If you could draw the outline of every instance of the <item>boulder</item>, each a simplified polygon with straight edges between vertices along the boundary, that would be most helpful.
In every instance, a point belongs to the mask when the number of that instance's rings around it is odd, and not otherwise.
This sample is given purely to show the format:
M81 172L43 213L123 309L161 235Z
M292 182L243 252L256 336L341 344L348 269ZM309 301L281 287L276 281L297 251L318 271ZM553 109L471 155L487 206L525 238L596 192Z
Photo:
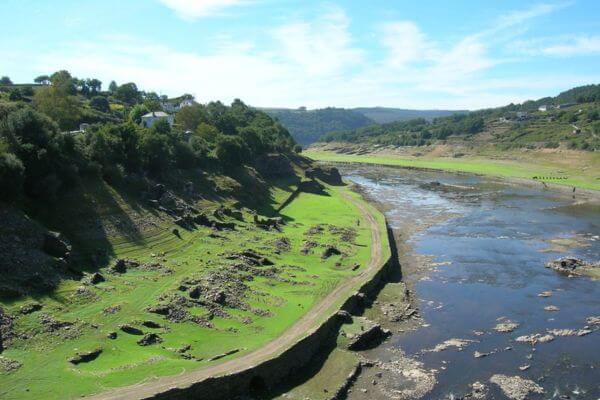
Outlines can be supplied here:
M70 254L72 248L68 241L65 239L61 233L50 231L44 234L43 250L48 254L55 257L60 258L67 258Z
M20 313L24 315L30 314L37 311L41 310L43 308L42 304L35 302L33 303L29 303L20 307Z
M99 348L94 350L86 352L80 353L76 353L76 355L67 360L71 363L75 365L82 363L86 363L95 360L102 352L102 350L103 349Z
M337 312L336 315L343 323L351 323L352 321L352 316L349 312L344 310L341 310Z
M137 344L141 346L146 346L161 343L163 340L160 336L154 333L146 333L141 339L137 341Z
M348 349L353 351L357 351L364 350L371 348L379 344L389 336L392 335L390 331L382 328L378 323L368 329L362 332L353 338L348 345Z
M89 276L89 283L95 285L97 284L105 281L105 279L103 275L97 272L96 272Z
M162 184L155 184L149 191L149 197L154 200L159 200L166 190L164 185Z
M124 324L119 326L120 330L121 330L126 333L133 335L143 335L143 331L135 327L128 324Z
M107 338L113 340L117 338L117 332L112 331L107 334Z
M148 328L156 329L161 328L161 325L153 321L149 320L142 322L142 325Z
M124 273L130 268L135 268L140 266L140 263L136 261L128 259L118 259L115 263L111 268L111 272L118 273Z
M335 247L331 245L328 245L322 253L321 255L321 259L326 259L334 255L340 255L341 253L341 251Z
M305 177L312 179L319 179L324 182L331 185L343 185L342 177L337 168L333 167L317 167L313 168L310 168L305 171Z

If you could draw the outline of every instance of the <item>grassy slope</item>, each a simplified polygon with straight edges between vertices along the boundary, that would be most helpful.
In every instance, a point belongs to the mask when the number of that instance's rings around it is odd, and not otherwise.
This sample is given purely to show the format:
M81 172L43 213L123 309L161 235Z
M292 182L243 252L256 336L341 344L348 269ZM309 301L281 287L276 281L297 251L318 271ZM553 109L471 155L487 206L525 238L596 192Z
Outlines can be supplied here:
M502 177L531 179L535 176L558 177L566 177L566 179L548 180L549 182L588 189L600 190L600 154L594 153L582 153L579 160L571 160L552 157L542 152L529 152L520 157L503 157L499 160L499 152L454 158L429 156L421 157L406 155L376 154L359 155L347 154L339 154L328 151L310 150L303 153L314 160L338 162L356 162L408 167L426 168L474 173Z
M329 222L339 227L356 227L358 210L342 198L341 191L349 192L347 188L327 187L327 196L303 193L281 212L288 222L282 233L257 229L250 223L242 223L236 232L224 233L228 240L208 238L209 228L188 231L182 230L180 239L170 233L172 226L169 220L134 240L122 236L109 238L115 258L126 257L143 261L161 261L175 272L169 274L153 271L132 271L122 276L105 274L107 281L91 288L94 299L74 300L73 295L80 283L66 280L52 295L35 299L45 305L42 311L18 318L15 322L17 331L33 334L35 339L16 341L2 356L20 361L24 366L10 374L0 374L0 397L4 399L53 398L68 398L141 381L149 376L170 375L211 364L209 358L233 349L243 348L237 355L246 354L279 335L341 281L355 273L350 267L357 262L364 266L369 257L370 234L364 222L358 229L355 244L341 243L340 239L326 230L322 235L308 237L305 233L312 225ZM228 310L233 318L214 318L215 329L204 328L192 323L171 323L159 316L144 311L164 292L177 287L182 278L205 273L223 262L218 255L224 251L238 251L247 248L252 248L269 256L278 267L289 265L301 266L305 271L284 269L281 276L297 283L293 284L258 277L247 284L254 290L247 300L251 306L271 311L272 316L260 317L246 311ZM158 332L164 340L163 344L144 347L135 344L139 337L120 333L116 340L106 339L107 332L118 331L117 325L152 319L166 327L157 329L142 328L147 332ZM77 321L77 338L67 339L61 334L44 332L39 321L40 313L46 313L62 321ZM313 255L301 256L298 250L306 238L322 244L333 243L349 255L345 259L335 256L323 262L319 256L321 249L317 248ZM99 348L104 352L93 362L73 366L66 360L77 352ZM291 242L291 251L275 255L271 241L286 236ZM185 360L173 350L186 344L193 345L190 354L203 361ZM23 299L16 302L1 304L10 314L18 314L19 307L32 299ZM273 190L273 200L281 203L290 192L280 188ZM129 212L127 203L114 196L119 213ZM118 313L106 315L101 311L116 304L122 308ZM252 324L243 323L240 317L251 317ZM383 217L378 213L383 230Z

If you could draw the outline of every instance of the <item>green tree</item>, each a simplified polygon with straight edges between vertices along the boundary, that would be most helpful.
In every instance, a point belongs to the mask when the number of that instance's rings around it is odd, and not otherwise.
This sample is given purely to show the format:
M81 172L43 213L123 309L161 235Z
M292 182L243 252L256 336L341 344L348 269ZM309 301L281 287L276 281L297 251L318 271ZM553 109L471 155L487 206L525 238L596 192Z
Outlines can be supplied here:
M65 70L60 70L62 71L58 71L51 75L50 79L53 86L70 95L74 95L77 93L77 89L76 85L79 81L73 78L69 72Z
M140 140L140 151L144 168L153 174L158 175L169 168L171 159L172 149L170 138L166 135L159 133L151 129L145 131Z
M146 105L142 104L136 104L131 110L129 114L129 121L134 122L132 123L140 124L141 122L141 117L146 114L150 112L150 111Z
M123 124L108 124L91 134L90 145L90 152L92 159L102 165L104 169L118 164L123 166L127 171L132 172L138 170L141 166L141 161L139 148L140 135L136 126L128 122Z
M11 80L8 76L2 76L0 79L0 85L11 85L13 84Z
M25 86L21 88L21 95L23 96L30 97L34 95L34 91L32 87L30 86Z
M240 137L236 136L223 135L218 137L215 149L215 154L217 158L225 167L229 168L241 165L249 159L249 151L242 139Z
M21 90L20 92L20 90L16 88L12 88L9 92L9 100L12 101L18 101L22 100Z
M86 84L90 91L90 95L93 96L97 95L101 90L102 83L100 80L93 78L92 79L88 78L87 80L86 78Z
M219 133L218 128L203 122L199 124L194 133L194 136L199 138L203 140L204 142L209 143L216 143Z
M50 117L59 124L60 127L65 130L77 127L81 114L80 105L78 99L70 93L69 86L64 84L54 85L41 88L36 92L34 99L34 104L37 109Z
M154 123L150 129L151 130L160 134L169 136L172 132L171 127L169 123L166 118L163 118L159 119L155 122Z
M184 107L178 111L175 115L175 122L179 127L185 131L189 130L194 132L203 121L204 123L208 122L208 115L206 111L202 105L198 104L194 104L190 106Z
M140 100L140 93L135 83L127 83L119 86L115 93L115 97L120 100L128 104L132 105L136 103Z
M106 113L110 111L110 105L106 97L102 96L94 96L90 101L90 106L95 109L99 111L104 112Z
M24 179L24 167L21 161L13 153L0 153L0 199L6 200L14 198L21 192Z
M114 94L117 91L118 87L117 83L113 80L114 81L111 81L108 88L109 92Z
M47 75L41 75L37 77L34 80L35 83L46 85L50 84L50 77Z

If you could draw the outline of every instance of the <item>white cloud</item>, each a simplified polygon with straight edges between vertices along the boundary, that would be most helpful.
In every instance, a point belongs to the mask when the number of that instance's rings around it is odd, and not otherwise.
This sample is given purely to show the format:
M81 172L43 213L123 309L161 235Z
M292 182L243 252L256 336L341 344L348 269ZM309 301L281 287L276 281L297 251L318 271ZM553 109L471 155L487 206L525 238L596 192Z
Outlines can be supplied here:
M246 0L159 0L161 3L175 11L180 17L187 20L191 20L216 14L229 7L243 4L249 2Z
M572 0L563 2L541 3L533 6L527 9L515 11L499 17L495 24L489 29L484 32L487 34L493 34L499 31L519 26L528 21L554 12L567 7L573 4Z
M119 83L133 81L145 90L171 95L190 92L203 102L214 100L229 102L238 97L255 106L314 107L391 106L413 108L477 108L495 106L551 94L560 82L561 90L587 82L600 80L600 75L581 76L562 73L515 77L501 75L490 80L490 70L501 63L524 61L506 60L492 55L489 31L478 32L450 41L436 41L429 37L412 21L397 21L384 24L374 31L384 51L384 56L373 57L376 43L359 44L350 29L350 20L340 8L332 8L314 20L288 20L276 27L266 28L261 36L241 38L216 31L211 39L215 49L210 52L179 51L171 47L129 37L107 37L91 42L67 44L53 51L29 54L33 68L40 73L66 68L79 77L97 77L106 83L114 79ZM524 21L549 10L545 8L509 18L500 18L498 24L491 27L498 37L515 30L514 21ZM580 47L595 48L595 39L589 37ZM549 52L559 52L560 48L548 44Z
M295 66L309 75L329 75L337 73L360 62L362 58L363 51L352 46L352 38L348 30L349 20L345 13L340 9L335 9L313 22L297 21L283 25L273 30L272 35L279 47L276 51L281 59Z
M429 60L433 57L433 46L415 23L411 21L399 21L397 22L387 23L383 25L381 30L382 36L382 43L389 53L389 57L388 62L395 67L404 67L413 62Z
M536 56L540 55L554 57L592 56L600 54L600 36L596 35L583 35L580 36L545 38L517 42L512 48L517 51L527 55Z

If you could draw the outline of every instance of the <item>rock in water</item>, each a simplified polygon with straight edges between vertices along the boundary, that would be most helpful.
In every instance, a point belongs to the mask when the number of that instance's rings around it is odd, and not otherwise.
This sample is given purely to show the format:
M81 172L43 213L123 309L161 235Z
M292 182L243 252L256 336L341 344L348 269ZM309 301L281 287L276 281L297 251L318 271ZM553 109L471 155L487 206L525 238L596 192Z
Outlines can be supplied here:
M518 400L525 400L530 393L544 394L544 389L533 381L524 379L518 376L510 376L498 374L490 377L490 382L498 385L505 395L511 399Z
M564 257L547 263L545 267L553 269L561 273L569 275L580 275L584 269L600 268L600 262L593 263L589 263L583 260L577 258L569 257Z

